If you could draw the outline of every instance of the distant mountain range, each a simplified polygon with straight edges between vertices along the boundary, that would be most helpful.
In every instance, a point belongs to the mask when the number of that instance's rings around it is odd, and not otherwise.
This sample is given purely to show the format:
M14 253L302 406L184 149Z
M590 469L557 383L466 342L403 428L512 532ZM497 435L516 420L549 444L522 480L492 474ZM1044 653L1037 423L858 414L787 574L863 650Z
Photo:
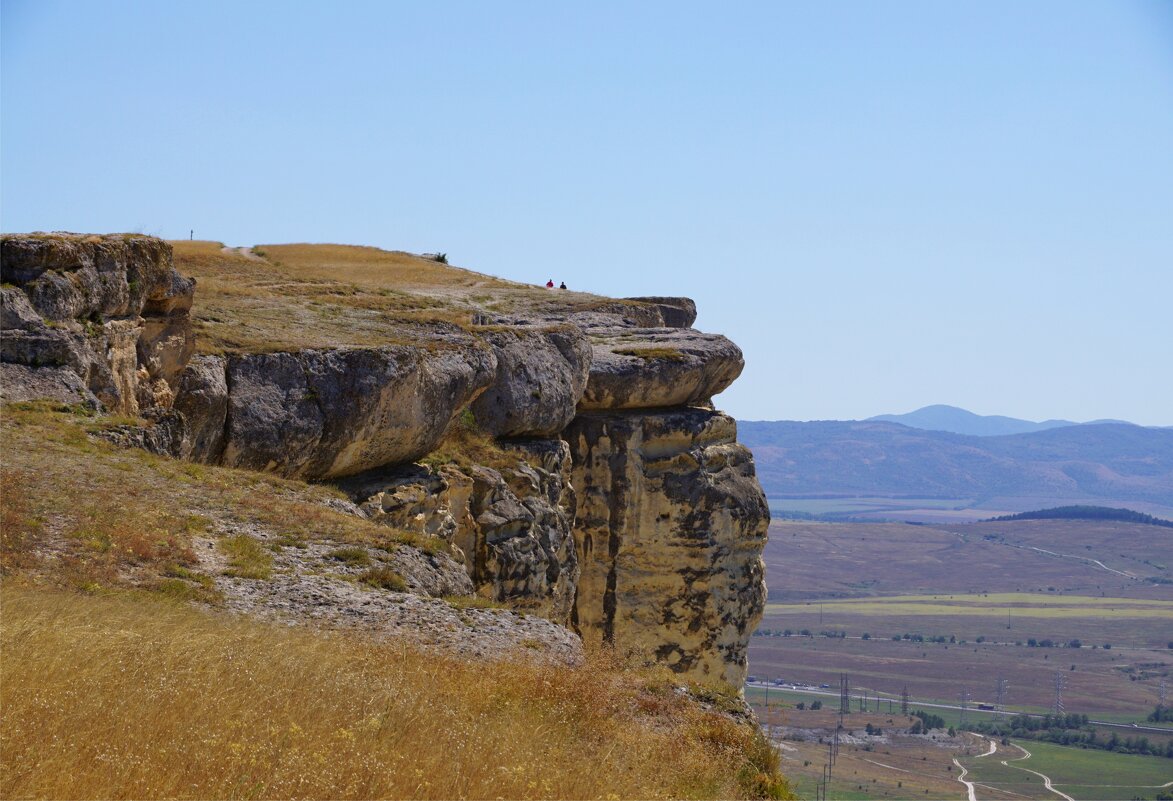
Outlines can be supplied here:
M1105 419L1082 423L1058 419L1036 422L998 415L978 415L961 408L939 404L924 407L909 413L896 415L887 414L867 418L868 422L891 422L918 429L941 431L977 436L995 436L1038 432L1055 428L1080 425L1112 424L1133 425L1126 421Z
M870 420L814 422L739 422L739 438L754 452L759 478L768 496L800 498L867 496L970 499L972 507L1018 510L1071 503L1173 507L1173 429L1142 427L1124 423L1062 425L1028 433L980 436L916 428L892 422ZM1006 498L1038 499L1038 505L999 503Z

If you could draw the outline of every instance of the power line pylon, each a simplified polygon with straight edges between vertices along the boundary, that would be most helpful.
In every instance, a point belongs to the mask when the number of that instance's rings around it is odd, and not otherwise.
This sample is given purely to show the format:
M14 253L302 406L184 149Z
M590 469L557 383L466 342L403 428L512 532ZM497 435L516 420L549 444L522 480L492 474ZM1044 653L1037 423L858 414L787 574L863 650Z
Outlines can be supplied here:
M904 684L901 695L901 715L908 716L909 696L907 685Z
M1056 669L1054 679L1054 698L1052 708L1053 714L1058 715L1064 714L1064 707L1062 693L1065 683L1065 677L1061 671Z
M1006 714L1005 711L1005 694L1008 684L1006 679L999 677L997 681L995 713L995 718L1004 718Z

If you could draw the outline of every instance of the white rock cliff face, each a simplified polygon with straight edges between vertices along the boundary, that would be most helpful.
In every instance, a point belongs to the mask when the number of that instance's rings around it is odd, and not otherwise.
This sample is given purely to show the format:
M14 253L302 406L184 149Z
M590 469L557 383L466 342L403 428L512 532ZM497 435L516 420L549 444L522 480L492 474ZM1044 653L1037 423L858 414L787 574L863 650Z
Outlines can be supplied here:
M480 306L468 325L437 321L417 325L427 341L196 355L188 315L195 283L174 271L170 245L142 236L8 235L2 241L4 287L0 289L0 395L9 400L43 397L152 418L155 424L125 433L122 441L188 459L337 483L354 501L347 509L419 538L443 541L443 570L431 564L436 580L412 590L420 594L479 594L541 615L643 660L662 663L693 679L744 684L748 640L764 609L763 564L768 511L748 450L736 442L736 423L709 403L742 372L742 351L726 338L692 330L696 306L682 298L603 299L560 313L551 294L532 310L514 305L506 317ZM497 442L494 464L412 464L437 448L456 421L471 421ZM411 551L424 561L437 549Z

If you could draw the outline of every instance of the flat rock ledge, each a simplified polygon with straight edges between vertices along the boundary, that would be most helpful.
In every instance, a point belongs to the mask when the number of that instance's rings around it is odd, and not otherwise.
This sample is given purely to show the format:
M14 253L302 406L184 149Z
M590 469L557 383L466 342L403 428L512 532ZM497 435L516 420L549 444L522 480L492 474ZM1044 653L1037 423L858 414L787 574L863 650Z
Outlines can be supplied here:
M578 411L654 408L703 404L732 384L744 367L743 351L726 337L683 328L657 328L653 329L616 329L591 333L593 355L588 383L584 394L578 405Z

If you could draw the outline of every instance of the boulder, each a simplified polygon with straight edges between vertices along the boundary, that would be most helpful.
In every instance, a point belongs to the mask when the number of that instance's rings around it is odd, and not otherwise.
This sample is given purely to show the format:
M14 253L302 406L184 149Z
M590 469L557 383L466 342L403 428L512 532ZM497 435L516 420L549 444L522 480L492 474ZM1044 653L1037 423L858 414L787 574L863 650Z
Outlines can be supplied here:
M413 461L434 450L454 416L466 407L492 380L496 366L492 351L471 341L460 347L393 346L300 351L295 353L233 354L227 363L228 406L225 448L221 460L224 465L276 472L285 476L311 479L346 476L383 465Z
M579 411L650 408L704 404L731 384L742 372L744 361L740 348L723 336L703 333L692 329L659 328L655 329L613 329L592 335L593 353L589 380L584 395L578 406Z
M497 362L496 375L491 385L473 402L472 409L481 428L492 435L505 437L527 436L550 437L561 431L574 416L576 407L585 390L590 367L591 347L585 336L573 325L551 328L526 328L486 330L479 335L493 347Z
M43 399L69 405L79 405L91 410L101 409L101 403L89 390L75 371L61 367L32 367L22 364L0 363L0 401L25 401Z
M185 437L180 447L180 456L199 462L218 462L224 447L228 402L228 389L226 377L226 359L222 356L201 355L193 358L179 376L174 409L184 415L186 422Z
M565 433L573 459L572 479L577 495L575 536L581 570L572 620L585 640L595 638L699 680L721 680L739 688L745 683L747 643L765 608L763 551L770 513L756 478L751 453L737 442L735 421L720 412L695 408L647 413L581 413Z

